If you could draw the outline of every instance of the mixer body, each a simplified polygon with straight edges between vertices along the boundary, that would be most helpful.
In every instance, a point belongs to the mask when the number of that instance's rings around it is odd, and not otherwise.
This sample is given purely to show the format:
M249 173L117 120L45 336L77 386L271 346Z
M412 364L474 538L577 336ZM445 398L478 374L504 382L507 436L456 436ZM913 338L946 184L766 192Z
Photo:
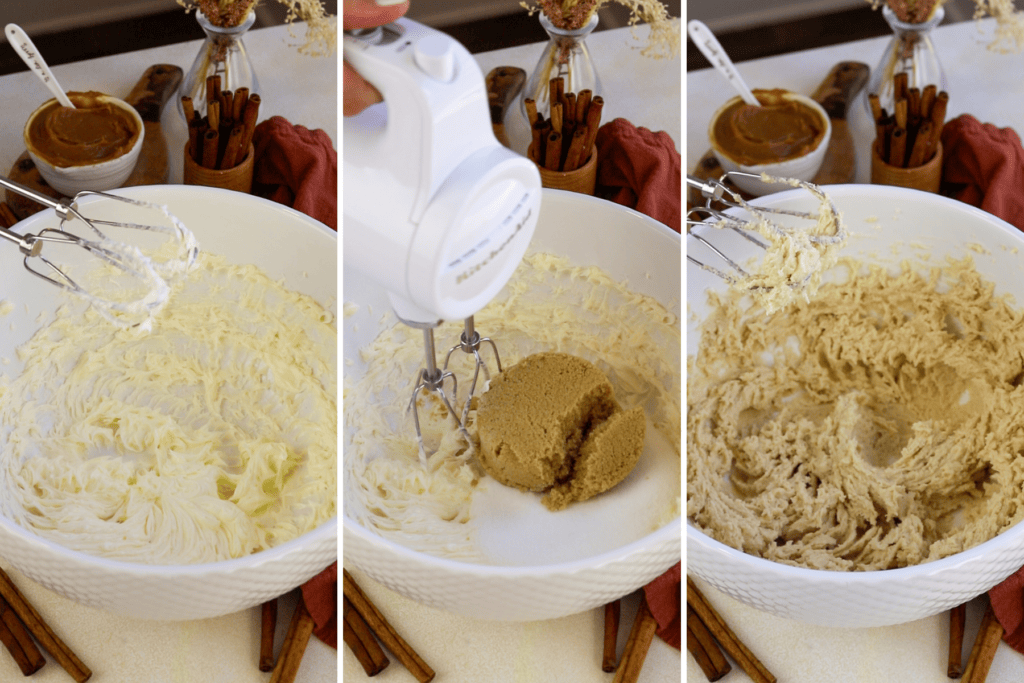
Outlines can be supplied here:
M344 262L387 290L397 315L405 321L435 325L441 320L467 318L482 308L503 288L524 255L536 226L541 196L540 175L532 162L502 146L493 136L483 75L470 53L451 37L405 18L374 30L345 33L344 58L381 92L385 101L344 120L343 150Z

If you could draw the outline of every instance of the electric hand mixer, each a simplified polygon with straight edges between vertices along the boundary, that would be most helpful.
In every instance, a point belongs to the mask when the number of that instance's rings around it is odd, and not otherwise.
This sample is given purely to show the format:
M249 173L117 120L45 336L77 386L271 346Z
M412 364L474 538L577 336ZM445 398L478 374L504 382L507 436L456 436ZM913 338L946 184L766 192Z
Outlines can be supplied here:
M524 256L536 226L541 198L540 175L533 163L499 144L492 131L483 74L469 52L451 37L405 18L382 27L344 33L344 59L382 94L384 101L344 121L344 263L386 290L395 313L403 323L423 330L426 362L417 379L410 402L421 455L425 459L417 402L420 395L438 397L466 437L465 419L481 368L489 376L479 351L482 344L489 344L501 372L496 344L475 331L473 318L505 285ZM457 378L448 368L448 360L457 348L472 355L476 366L461 416L456 412ZM446 319L464 319L464 331L440 369L436 363L433 330ZM444 383L451 380L452 399L445 393Z

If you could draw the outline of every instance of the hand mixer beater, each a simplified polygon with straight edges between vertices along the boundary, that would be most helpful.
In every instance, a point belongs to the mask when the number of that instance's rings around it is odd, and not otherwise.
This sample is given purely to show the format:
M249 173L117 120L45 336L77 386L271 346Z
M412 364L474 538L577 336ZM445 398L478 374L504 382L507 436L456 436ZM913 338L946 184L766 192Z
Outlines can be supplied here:
M30 273L87 301L102 315L116 325L127 327L143 324L168 301L170 293L169 283L187 272L195 262L199 248L193 233L164 207L142 201L105 192L83 191L70 200L56 200L1 176L0 186L55 210L60 221L57 228L45 228L34 234L22 234L0 227L0 237L17 245L23 256L23 265ZM103 293L85 288L71 277L67 264L58 265L43 251L49 248L70 247L112 266L130 282L107 278L109 286ZM137 230L169 236L174 244L174 253L159 261L147 256L135 245L113 239L99 227ZM138 223L135 219L138 212L158 222ZM86 229L84 236L71 231L74 227ZM85 210L79 205L84 198L90 210ZM111 206L105 202L113 202L114 211L110 212Z
M410 401L422 461L426 459L418 409L420 396L436 396L466 438L465 421L481 370L490 375L479 350L490 347L501 370L495 342L477 333L473 316L502 289L523 257L536 226L541 196L540 175L533 163L499 144L492 131L483 74L469 52L451 37L405 18L380 28L345 32L344 59L381 92L384 101L344 121L344 262L386 290L397 317L406 324L423 331L426 363L419 373ZM460 342L451 348L442 368L436 362L434 329L445 320L465 320ZM458 380L448 366L453 354L460 350L473 358L474 370L461 415L455 408Z

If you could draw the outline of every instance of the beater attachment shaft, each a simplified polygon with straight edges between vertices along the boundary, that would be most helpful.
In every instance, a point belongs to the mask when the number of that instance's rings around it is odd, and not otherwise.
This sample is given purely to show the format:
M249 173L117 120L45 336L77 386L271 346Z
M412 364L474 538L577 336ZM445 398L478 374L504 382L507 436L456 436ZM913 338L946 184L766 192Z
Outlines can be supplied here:
M483 370L486 382L490 380L491 375L480 353L480 344L488 344L494 353L497 371L502 372L500 357L495 342L487 337L481 338L479 334L475 329L474 316L469 316L464 321L464 330L460 336L460 342L449 350L446 356L444 368L448 372L449 361L456 350L460 350L474 357L474 368L471 383L464 403L461 422L466 424L473 396L474 397L481 369Z

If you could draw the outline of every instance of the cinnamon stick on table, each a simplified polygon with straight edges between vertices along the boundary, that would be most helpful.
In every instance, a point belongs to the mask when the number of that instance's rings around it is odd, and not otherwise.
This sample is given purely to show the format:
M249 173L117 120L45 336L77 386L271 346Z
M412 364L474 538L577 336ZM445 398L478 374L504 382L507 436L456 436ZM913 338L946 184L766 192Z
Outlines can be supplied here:
M45 659L18 617L10 608L4 599L0 596L0 641L8 651L19 667L25 677L36 672L45 665Z
M4 571L0 568L0 593L41 647L48 652L77 683L83 683L91 677L92 673L77 656L51 629L22 594Z
M950 618L949 643L947 674L948 678L958 678L963 674L962 661L962 652L966 611L966 604L962 604L951 609L949 613Z
M688 575L687 580L687 602L722 648L744 671L755 683L776 683L777 679L753 654L740 640L706 599L693 580Z
M314 622L308 611L300 593L297 606L293 615L280 653L270 679L270 683L293 683L310 637L314 628Z
M276 628L277 610L277 598L264 602L261 608L261 634L259 664L259 670L265 672L273 671L274 665L274 637Z
M1004 633L1004 629L995 617L991 604L988 605L963 674L963 683L984 683L987 676L1000 641Z
M605 617L604 628L602 671L611 673L615 671L617 663L616 650L621 608L621 600L616 600L605 605L604 612Z
M731 667L714 638L688 603L687 608L687 649L695 659L709 681L717 681L730 671Z
M364 593L347 570L343 570L343 591L344 595L378 638L420 683L428 683L434 679L435 673L396 631Z
M371 630L365 621L347 598L343 598L344 641L356 656L367 675L371 677L376 675L389 665L390 661L376 640Z
M645 598L641 596L641 601L622 656L617 668L613 683L636 683L657 629L657 623L650 611Z

